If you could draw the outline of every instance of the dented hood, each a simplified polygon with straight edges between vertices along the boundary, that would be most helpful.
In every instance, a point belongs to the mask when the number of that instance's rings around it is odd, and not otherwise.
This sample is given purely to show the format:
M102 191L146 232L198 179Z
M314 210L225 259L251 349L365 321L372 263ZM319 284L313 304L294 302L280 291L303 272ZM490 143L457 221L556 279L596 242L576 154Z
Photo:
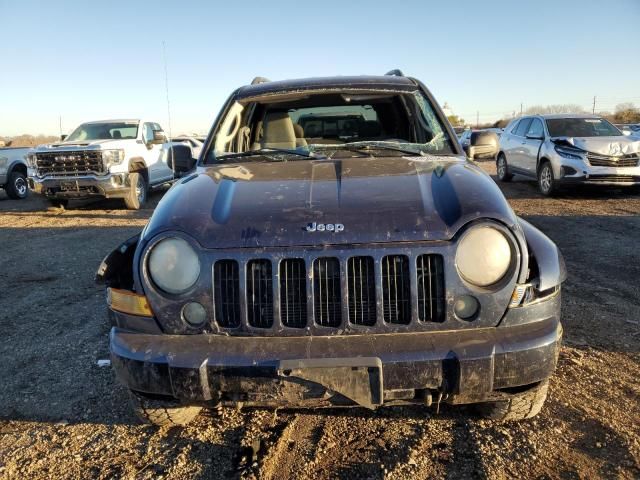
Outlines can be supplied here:
M180 230L190 235L206 248L265 247L437 240L450 240L462 225L479 217L493 218L514 226L516 218L494 181L477 166L458 157L385 157L381 158L353 158L330 160L299 160L284 162L252 162L202 167L194 174L176 183L159 203L144 233L146 240L166 230ZM343 231L307 231L307 224L342 224Z
M624 136L609 136L605 137L556 137L552 138L553 142L559 144L568 144L585 151L603 155L614 156L636 153L640 153L640 140L631 138Z

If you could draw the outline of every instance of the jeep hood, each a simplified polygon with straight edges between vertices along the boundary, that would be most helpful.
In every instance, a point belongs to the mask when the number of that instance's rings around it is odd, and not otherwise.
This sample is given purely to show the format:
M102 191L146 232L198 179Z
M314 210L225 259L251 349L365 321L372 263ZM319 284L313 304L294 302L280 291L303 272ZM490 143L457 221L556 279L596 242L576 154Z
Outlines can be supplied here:
M494 181L476 165L456 157L371 157L328 160L297 160L286 162L250 162L202 167L194 174L176 183L159 203L144 232L144 238L149 239L163 231L179 230L190 235L205 248L269 247L437 240L450 240L465 223L480 217L494 218L508 225L515 225L517 219ZM306 225L313 223L344 224L344 231L306 231Z
M550 140L557 144L563 144L573 146L582 150L598 154L611 156L624 155L634 153L640 153L640 140L635 139L624 136L607 136L605 137L555 137Z

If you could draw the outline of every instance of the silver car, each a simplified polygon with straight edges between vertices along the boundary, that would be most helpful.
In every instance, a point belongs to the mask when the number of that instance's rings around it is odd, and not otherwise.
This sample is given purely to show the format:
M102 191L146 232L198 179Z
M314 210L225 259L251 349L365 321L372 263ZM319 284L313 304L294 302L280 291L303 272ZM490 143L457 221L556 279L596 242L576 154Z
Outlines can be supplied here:
M498 178L502 181L508 181L516 174L537 179L541 193L546 196L552 195L564 183L594 183L610 185L640 185L640 140L623 135L621 131L609 122L601 117L593 115L574 115L560 114L527 116L513 120L505 129L500 138L500 147L496 162Z

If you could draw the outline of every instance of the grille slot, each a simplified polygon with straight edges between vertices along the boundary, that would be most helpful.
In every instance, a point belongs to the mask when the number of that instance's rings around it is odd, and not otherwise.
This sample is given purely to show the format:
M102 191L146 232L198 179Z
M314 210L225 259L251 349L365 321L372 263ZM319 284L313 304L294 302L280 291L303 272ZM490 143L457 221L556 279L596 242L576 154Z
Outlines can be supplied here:
M638 166L640 160L640 156L635 153L618 156L612 156L596 154L588 152L587 155L587 159L592 166L621 167L634 167Z
M339 326L342 322L341 305L340 266L338 258L319 258L314 261L313 269L314 277L314 296L315 318L316 323L322 326L333 327Z
M307 305L306 282L306 272L304 259L286 259L281 261L280 266L279 278L280 284L280 311L282 324L288 327L299 328L305 327L307 323Z
M224 328L236 328L240 326L241 319L240 306L240 295L239 272L238 262L232 260L222 260L216 262L214 266L214 286L215 317L218 324Z
M248 320L250 326L262 328L270 328L273 324L273 301L272 272L271 261L264 259L252 260L247 263L247 275L246 282L247 306Z
M410 281L409 262L408 257L401 255L394 255L382 257L382 295L383 317L385 322L396 324L406 324L410 323L411 317L411 300Z
M43 176L51 175L56 176L74 176L92 174L102 175L106 173L101 152L89 150L79 151L64 151L40 153L36 154L36 168L38 175Z
M349 258L347 268L349 320L353 324L370 326L376 324L376 299L375 284L374 261L372 257L362 256Z
M443 259L441 255L426 254L420 255L417 259L417 289L418 317L420 321L427 322L443 322L445 318L444 313L445 309L444 286Z

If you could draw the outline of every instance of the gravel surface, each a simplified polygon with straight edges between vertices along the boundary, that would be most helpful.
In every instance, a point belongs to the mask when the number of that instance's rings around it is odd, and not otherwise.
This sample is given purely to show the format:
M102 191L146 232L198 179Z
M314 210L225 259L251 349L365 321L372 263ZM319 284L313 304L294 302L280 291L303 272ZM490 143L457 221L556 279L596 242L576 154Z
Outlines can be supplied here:
M564 342L556 375L551 380L549 398L539 417L523 422L502 424L474 419L466 407L442 407L439 413L425 407L391 409L307 411L225 410L208 412L187 428L155 428L139 424L128 408L126 391L115 382L110 367L98 367L98 360L108 359L108 333L103 290L92 282L101 258L121 241L141 230L163 192L152 194L150 208L136 212L122 210L117 202L75 203L66 210L49 210L42 198L32 194L27 201L11 201L0 190L0 323L3 332L0 360L0 478L132 478L202 479L228 477L276 479L295 478L493 478L516 477L559 478L640 478L640 196L627 190L573 189L554 199L540 197L533 182L518 181L500 185L516 212L546 232L562 248L570 274L563 291ZM482 164L494 175L492 163Z

